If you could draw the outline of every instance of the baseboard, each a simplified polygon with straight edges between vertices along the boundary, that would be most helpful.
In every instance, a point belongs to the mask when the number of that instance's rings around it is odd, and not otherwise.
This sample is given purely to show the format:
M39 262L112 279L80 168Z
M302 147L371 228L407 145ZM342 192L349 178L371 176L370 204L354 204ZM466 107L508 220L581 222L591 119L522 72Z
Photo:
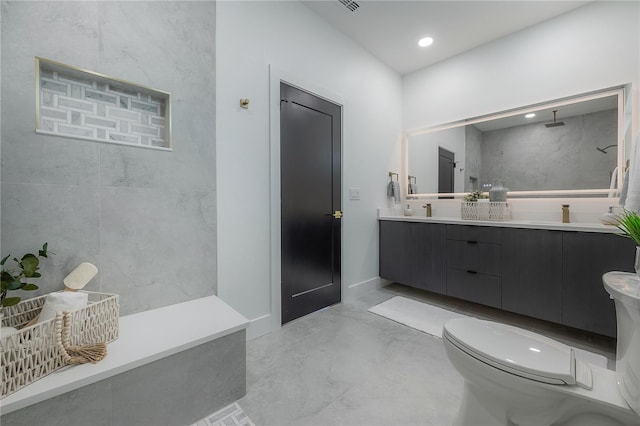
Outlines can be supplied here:
M343 289L343 301L348 301L353 300L358 298L365 293L372 290L382 288L382 281L379 277L375 277L370 279L350 285Z
M272 324L272 314L267 314L260 317L250 320L250 324L246 331L246 337L248 341L253 339L269 333L273 331Z

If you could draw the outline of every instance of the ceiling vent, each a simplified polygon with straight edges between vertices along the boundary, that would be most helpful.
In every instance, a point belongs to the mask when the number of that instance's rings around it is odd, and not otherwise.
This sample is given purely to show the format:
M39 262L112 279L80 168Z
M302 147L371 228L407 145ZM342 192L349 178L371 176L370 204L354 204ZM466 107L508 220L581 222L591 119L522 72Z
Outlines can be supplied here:
M339 2L349 10L352 12L355 12L360 6L356 1L350 0L338 0Z

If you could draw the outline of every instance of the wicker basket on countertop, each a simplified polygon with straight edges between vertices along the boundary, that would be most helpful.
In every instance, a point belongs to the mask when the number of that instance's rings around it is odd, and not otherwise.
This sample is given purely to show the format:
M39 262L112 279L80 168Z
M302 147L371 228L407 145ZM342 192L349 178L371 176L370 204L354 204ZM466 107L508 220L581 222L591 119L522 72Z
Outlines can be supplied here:
M510 208L507 202L499 202L481 201L471 202L463 201L461 204L461 219L466 220L493 221L510 221Z

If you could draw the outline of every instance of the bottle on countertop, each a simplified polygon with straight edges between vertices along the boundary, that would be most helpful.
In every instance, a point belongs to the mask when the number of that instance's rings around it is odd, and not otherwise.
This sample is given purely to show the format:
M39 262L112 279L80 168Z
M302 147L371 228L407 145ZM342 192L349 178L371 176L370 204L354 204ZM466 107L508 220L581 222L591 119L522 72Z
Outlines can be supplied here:
M407 216L411 216L413 215L413 211L408 203L407 206L405 210L404 211L404 215Z

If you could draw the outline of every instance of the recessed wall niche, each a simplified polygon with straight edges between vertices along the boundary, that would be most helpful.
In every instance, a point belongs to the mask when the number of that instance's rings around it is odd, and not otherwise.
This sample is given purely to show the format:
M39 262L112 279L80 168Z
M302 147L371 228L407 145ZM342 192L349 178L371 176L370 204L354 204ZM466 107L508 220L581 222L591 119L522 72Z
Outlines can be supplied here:
M42 58L36 57L36 132L58 136L162 150L171 150L170 94L157 90Z

